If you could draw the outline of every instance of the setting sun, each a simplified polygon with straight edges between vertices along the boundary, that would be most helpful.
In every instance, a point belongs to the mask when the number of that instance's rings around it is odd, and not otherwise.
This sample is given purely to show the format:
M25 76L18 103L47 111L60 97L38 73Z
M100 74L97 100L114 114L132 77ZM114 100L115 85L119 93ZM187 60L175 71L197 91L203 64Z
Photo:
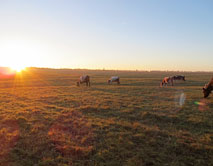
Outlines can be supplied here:
M32 66L37 66L35 67L41 66L45 66L44 64L47 60L48 62L50 58L42 58L49 53L42 49L42 46L37 43L27 39L19 37L18 39L14 37L15 38L8 38L3 42L0 41L0 55L3 55L0 64L0 66L9 67L13 70L17 72L21 72L23 70L27 67Z
M24 66L17 66L19 65L10 67L13 71L17 72L21 72L27 68Z

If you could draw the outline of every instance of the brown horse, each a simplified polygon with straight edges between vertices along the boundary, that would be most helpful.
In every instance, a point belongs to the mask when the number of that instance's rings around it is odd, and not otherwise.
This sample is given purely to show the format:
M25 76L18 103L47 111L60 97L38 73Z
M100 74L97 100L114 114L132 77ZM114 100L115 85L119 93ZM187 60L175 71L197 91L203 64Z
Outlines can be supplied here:
M165 85L168 86L166 85L171 83L173 87L173 77L165 77L162 81L160 85L163 86Z
M82 76L80 77L78 83L77 81L77 86L80 86L80 84L85 83L86 83L86 86L90 86L90 77L87 75Z
M209 83L204 86L203 89L204 98L207 98L213 89L213 76Z

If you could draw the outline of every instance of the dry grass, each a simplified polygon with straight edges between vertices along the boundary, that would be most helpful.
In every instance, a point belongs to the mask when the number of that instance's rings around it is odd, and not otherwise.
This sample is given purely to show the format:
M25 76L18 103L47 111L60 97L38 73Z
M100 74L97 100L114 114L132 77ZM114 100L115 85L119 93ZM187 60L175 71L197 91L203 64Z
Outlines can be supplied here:
M180 73L158 72L128 72L106 71L64 70L30 69L24 73L11 78L1 77L0 84L0 138L1 144L0 161L0 165L5 166L40 166L97 165L123 165L127 166L142 165L213 165L213 96L203 100L202 91L202 86L211 79L212 73ZM159 84L164 76L176 75L177 74L182 74L186 75L186 82L177 82L174 87L168 87L160 88ZM79 76L84 73L91 76L91 87L76 87L75 83ZM119 75L121 78L121 85L107 85L107 80L112 75ZM185 94L186 100L182 107L179 104L179 95ZM207 104L198 106L194 103L198 101Z

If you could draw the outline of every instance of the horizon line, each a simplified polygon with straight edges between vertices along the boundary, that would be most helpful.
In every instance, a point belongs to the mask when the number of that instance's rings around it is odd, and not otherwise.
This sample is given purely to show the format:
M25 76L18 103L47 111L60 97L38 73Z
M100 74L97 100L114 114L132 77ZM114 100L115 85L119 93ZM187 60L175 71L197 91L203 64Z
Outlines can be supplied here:
M62 70L89 70L93 71L91 70L108 71L124 71L139 72L201 72L212 73L213 71L209 71L199 70L195 71L189 70L154 70L156 69L150 70L134 69L109 69L101 68L103 69L99 68L94 69L90 68L72 68L64 67L66 68L60 67L37 67L31 66L29 67L25 67L28 68L44 69ZM5 66L0 66L0 68L9 68L11 67Z

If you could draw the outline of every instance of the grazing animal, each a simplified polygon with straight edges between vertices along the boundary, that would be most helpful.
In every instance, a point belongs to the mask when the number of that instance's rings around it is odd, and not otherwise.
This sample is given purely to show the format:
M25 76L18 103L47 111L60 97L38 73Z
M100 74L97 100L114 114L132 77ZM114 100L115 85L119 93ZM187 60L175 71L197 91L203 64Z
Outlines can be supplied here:
M173 77L166 77L162 80L161 85L161 86L166 85L171 83L173 87Z
M117 84L120 84L120 78L117 76L113 76L108 80L108 84L111 84L113 82L117 82Z
M173 76L173 80L181 80L186 81L185 78L185 76L179 75L175 75L177 76Z
M80 77L78 83L77 81L77 86L80 86L80 84L85 83L86 83L86 86L90 86L90 77L87 75L82 76Z
M207 98L213 89L213 76L211 80L211 81L203 87L203 90L204 98Z

